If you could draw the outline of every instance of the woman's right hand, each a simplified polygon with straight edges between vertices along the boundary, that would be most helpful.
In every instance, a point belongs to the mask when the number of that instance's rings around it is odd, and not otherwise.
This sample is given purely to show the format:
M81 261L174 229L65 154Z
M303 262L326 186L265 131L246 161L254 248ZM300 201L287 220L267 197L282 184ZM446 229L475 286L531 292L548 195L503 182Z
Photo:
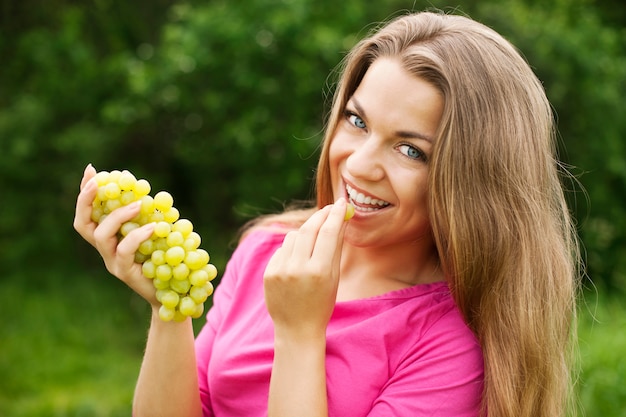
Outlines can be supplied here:
M117 234L123 223L132 219L139 213L141 203L137 202L118 208L112 212L99 224L91 219L92 204L97 192L97 185L94 178L96 171L90 163L86 168L80 186L80 192L77 198L75 216L73 225L76 231L88 242L98 250L108 271L127 285L156 308L160 305L156 299L153 283L142 274L141 264L134 262L134 255L140 244L152 236L154 224L147 224L132 231L119 242Z

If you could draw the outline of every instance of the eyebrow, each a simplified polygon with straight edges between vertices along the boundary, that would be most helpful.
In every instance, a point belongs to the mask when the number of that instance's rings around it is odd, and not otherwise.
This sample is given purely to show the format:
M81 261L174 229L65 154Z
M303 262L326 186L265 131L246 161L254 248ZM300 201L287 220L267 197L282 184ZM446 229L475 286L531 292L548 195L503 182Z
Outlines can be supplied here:
M424 140L430 142L434 142L434 138L428 135L423 134L419 132L411 131L407 131L401 130L394 132L396 136L407 139L419 139ZM348 101L348 103L352 103L359 114L361 114L367 120L367 115L363 108L358 101L353 95Z

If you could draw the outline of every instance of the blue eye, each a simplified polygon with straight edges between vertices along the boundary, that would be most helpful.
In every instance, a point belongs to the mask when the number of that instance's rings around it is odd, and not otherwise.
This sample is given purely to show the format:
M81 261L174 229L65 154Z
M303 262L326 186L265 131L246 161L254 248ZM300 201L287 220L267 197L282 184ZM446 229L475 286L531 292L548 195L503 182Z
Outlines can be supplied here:
M354 114L349 114L348 117L349 122L356 127L361 129L365 129L366 128L366 124L365 123L361 118Z
M398 150L404 155L412 159L418 160L419 159L425 159L425 157L424 153L417 148L413 146L407 144L403 144L398 146Z

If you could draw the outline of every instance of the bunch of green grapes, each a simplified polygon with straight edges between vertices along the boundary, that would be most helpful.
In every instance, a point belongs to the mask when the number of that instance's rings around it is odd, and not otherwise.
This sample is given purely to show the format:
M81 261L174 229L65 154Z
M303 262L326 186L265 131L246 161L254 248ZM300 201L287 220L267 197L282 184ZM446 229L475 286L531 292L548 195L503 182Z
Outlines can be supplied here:
M213 286L211 282L217 275L217 270L214 265L209 263L210 258L208 252L200 247L201 236L193 230L193 224L188 219L180 218L179 212L173 205L173 198L167 191L161 191L150 197L151 185L144 179L138 179L128 170L99 171L95 176L98 187L97 194L93 202L91 219L100 224L108 214L118 208L140 200L141 204L140 212L136 217L122 225L118 233L119 239L123 239L130 231L148 223L155 223L153 235L147 240L141 243L135 255L135 261L142 264L142 272L145 277L152 280L156 293L156 298L161 304L159 315L163 321L183 321L187 317L198 318L203 314L205 301L213 292Z

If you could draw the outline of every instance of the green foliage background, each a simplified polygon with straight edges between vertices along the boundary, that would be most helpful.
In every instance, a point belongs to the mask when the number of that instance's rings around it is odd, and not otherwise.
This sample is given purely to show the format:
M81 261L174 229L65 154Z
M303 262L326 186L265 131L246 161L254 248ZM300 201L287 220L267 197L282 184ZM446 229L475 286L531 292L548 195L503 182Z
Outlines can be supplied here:
M222 271L238 226L254 215L278 210L292 199L308 199L334 71L346 51L376 23L408 10L439 8L450 13L464 13L497 29L522 51L543 81L558 116L563 158L581 183L567 183L586 254L587 288L596 287L611 299L624 296L626 281L626 119L623 115L626 90L626 4L619 0L508 0L434 1L280 0L210 1L32 0L20 2L0 1L0 264L4 267L1 311L5 319L0 328L0 376L10 375L0 391L19 393L36 389L18 377L10 353L27 352L9 340L46 345L46 338L33 342L24 334L46 316L66 321L73 313L63 310L64 301L81 307L86 317L114 322L123 314L121 329L143 329L145 313L133 297L105 276L99 257L72 229L73 208L83 167L90 162L98 169L128 169L151 182L155 190L166 189L174 195L177 208L194 222L218 268ZM64 411L72 408L49 404L50 415L112 415L113 411ZM616 391L612 401L598 400L595 408L614 403L617 411L626 407L626 393ZM143 334L133 335L130 358L140 357ZM35 315L22 305L50 304ZM596 377L594 387L605 387L608 377ZM58 295L58 304L39 294ZM125 310L112 308L117 296ZM586 404L593 403L595 396L586 391ZM115 325L110 330L109 340L117 338ZM90 289L103 297L89 298ZM99 315L95 308L112 311ZM40 408L31 415L46 415ZM624 330L622 320L615 331Z

